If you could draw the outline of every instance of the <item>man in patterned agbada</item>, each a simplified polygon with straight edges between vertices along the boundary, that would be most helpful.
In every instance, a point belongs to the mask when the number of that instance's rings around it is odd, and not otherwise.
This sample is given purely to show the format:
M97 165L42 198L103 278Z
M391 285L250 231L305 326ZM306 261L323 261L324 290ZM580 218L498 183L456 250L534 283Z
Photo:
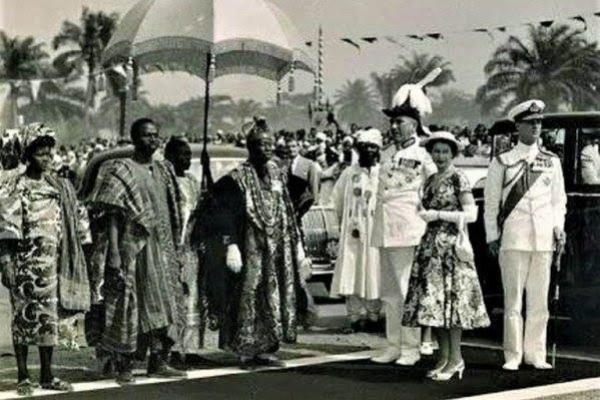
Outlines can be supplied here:
M285 174L271 159L273 150L273 136L265 123L254 125L247 137L249 159L218 181L213 190L216 209L211 215L211 224L216 235L227 251L220 269L224 274L217 282L209 281L208 286L222 285L220 329L219 346L236 354L242 366L247 367L258 364L275 365L282 364L276 355L281 342L295 342L297 335L296 288L300 279L304 280L310 272L310 262L305 253L292 204L286 187Z

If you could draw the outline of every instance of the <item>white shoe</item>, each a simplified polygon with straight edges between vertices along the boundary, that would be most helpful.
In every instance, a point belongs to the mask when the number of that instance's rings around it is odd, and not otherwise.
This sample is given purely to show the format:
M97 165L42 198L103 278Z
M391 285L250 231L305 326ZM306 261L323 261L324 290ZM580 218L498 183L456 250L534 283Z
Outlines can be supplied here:
M505 363L502 368L505 370L512 371L517 371L519 368L520 363L517 361L509 361Z
M402 356L400 350L395 347L387 347L383 352L383 353L377 356L372 357L371 360L372 362L384 364L391 363L395 361Z
M541 370L546 370L553 369L553 366L549 363L545 361L539 361L537 362L527 362L527 364L532 366L536 369Z
M416 364L420 359L420 355L403 355L398 359L394 362L398 365L407 366L412 366Z
M420 347L420 354L430 356L428 355L433 355L434 351L433 343L431 342L422 342L421 346Z

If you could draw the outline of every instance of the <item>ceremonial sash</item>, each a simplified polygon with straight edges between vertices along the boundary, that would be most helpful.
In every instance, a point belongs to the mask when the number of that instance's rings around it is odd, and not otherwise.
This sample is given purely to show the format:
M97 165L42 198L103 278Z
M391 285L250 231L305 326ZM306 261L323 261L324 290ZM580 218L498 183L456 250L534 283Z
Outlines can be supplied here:
M542 174L544 171L532 171L530 167L534 164L529 164L523 161L523 172L516 183L512 187L503 204L501 204L500 210L497 218L499 230L501 231L504 223L519 202Z

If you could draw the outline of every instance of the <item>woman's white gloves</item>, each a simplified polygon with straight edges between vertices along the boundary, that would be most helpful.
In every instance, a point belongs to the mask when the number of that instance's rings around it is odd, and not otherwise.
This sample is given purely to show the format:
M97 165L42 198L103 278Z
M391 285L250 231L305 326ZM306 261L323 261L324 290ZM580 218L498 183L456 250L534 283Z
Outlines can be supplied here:
M478 207L474 205L465 206L463 211L447 211L427 210L423 210L419 212L419 216L428 223L438 220L446 221L458 224L462 221L465 223L471 223L477 221L477 215Z
M226 260L227 267L234 273L239 273L242 268L242 259L240 251L237 245L233 244L229 244L227 249Z

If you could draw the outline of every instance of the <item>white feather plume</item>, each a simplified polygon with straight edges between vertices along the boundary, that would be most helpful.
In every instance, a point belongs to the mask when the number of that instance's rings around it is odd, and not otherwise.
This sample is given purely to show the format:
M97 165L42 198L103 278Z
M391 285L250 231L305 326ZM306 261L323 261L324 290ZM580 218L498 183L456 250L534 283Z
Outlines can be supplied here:
M439 67L437 67L426 75L422 80L416 84L422 88L431 83L442 73L442 69Z
M410 106L419 111L420 115L430 114L432 111L432 106L430 101L424 92L423 88L434 81L441 73L442 69L438 67L430 72L421 80L415 84L406 84L400 87L400 88L392 100L392 107L398 107L405 103L408 99L410 102Z
M432 107L431 102L423 91L421 86L415 85L415 87L411 90L410 95L410 105L414 108L418 110L421 116L432 113Z

